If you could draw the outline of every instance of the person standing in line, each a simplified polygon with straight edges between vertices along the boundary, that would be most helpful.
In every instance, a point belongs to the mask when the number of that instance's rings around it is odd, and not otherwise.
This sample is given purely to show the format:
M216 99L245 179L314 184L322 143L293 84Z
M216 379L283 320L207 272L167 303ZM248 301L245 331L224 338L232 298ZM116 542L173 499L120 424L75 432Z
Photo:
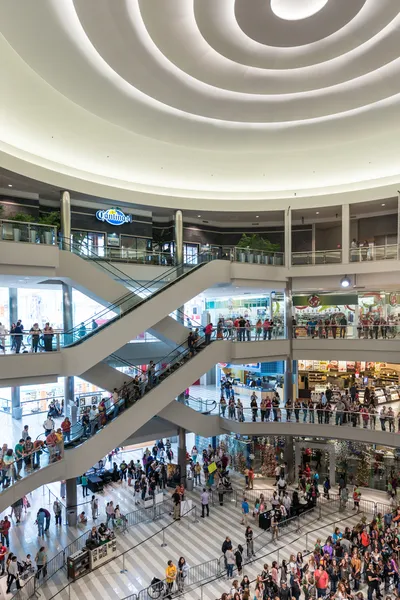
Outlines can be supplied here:
M177 579L178 591L182 593L184 590L184 583L187 576L189 570L189 566L186 561L184 557L180 557L178 562L177 569Z
M246 497L244 497L242 504L242 519L241 524L244 524L247 528L248 524L249 506L248 502Z
M45 431L45 436L48 436L55 428L55 423L53 419L51 417L47 416L47 417L43 424L43 427Z
M10 545L9 540L9 531L11 526L11 522L9 520L7 516L5 516L3 520L0 523L0 527L1 541L2 545L5 545L8 549Z
M165 598L171 599L172 598L171 593L172 593L173 585L176 579L177 575L177 569L175 565L173 564L172 560L169 560L167 564L166 573L166 584L167 586Z
M66 416L64 420L62 421L61 425L64 441L70 441L71 429L71 423L70 419Z
M56 498L53 504L53 510L55 517L55 524L57 525L61 525L62 523L62 506L58 498Z
M114 517L115 513L114 512L114 508L113 501L111 501L107 503L106 508L106 525L108 528L108 524L111 519L112 522L113 527L114 525Z
M0 573L0 577L4 576L5 574L5 563L7 551L7 547L2 544L0 546L0 568L1 572Z
M40 577L41 572L44 580L47 574L47 554L45 550L45 546L41 546L35 557L36 567L37 565L36 579L39 581Z
M30 436L29 431L29 426L27 425L25 425L22 431L21 437L24 441L24 443L29 436Z
M207 518L209 515L209 494L206 489L207 488L203 488L203 491L201 495L201 499L202 513L201 517L204 518L205 514L205 510L207 513Z
M248 525L246 528L245 533L246 542L247 546L247 557L250 558L255 556L254 550L253 533L252 527Z
M19 574L17 560L17 558L14 554L8 566L7 588L6 592L7 594L11 593L11 587L14 580L16 583L17 590L21 590L21 586L19 580Z
M233 577L233 569L235 565L235 556L232 550L233 549L227 549L225 553L225 557L227 573L227 579L229 579Z
M177 487L172 495L173 507L173 519L176 520L180 520L180 511L181 505L180 507L181 499L181 495L179 492L179 488Z
M92 520L96 520L96 519L98 515L98 501L94 494L93 496L92 494L91 504L92 518Z
M89 495L88 484L88 479L85 473L81 477L81 483L83 496L84 498Z

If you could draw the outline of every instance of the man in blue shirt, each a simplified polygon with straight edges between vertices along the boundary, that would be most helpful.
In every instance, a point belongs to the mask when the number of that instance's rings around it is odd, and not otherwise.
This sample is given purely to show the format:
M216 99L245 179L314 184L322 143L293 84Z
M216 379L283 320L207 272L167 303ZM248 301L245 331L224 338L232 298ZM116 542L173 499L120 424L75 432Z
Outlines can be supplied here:
M249 507L249 506L248 502L246 498L244 498L242 504L242 519L241 523L245 525L246 526L248 525Z

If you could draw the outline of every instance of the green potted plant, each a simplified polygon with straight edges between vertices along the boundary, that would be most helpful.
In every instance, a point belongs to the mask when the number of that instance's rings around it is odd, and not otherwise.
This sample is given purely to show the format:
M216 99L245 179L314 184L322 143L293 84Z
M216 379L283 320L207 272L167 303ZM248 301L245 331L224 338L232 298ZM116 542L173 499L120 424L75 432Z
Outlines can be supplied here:
M45 213L41 213L39 220L39 224L51 226L49 229L44 231L44 244L53 244L53 227L56 226L56 237L59 230L61 226L61 219L60 212L56 211Z
M34 223L36 220L34 216L30 214L26 213L17 213L11 217L11 221L17 222L25 224ZM13 237L15 242L21 241L21 228L17 225L13 224ZM33 228L31 233L30 226L28 229L29 234L25 237L30 238L24 241L32 241L33 237L32 233L34 232L34 239L33 243L37 242L36 241L36 230L35 233Z
M278 251L280 248L279 244L274 244L260 235L255 233L255 234L248 235L244 233L237 245L238 248L243 248L243 252L238 253L240 262L255 262L260 263L264 262L267 264L273 262L274 258L273 254Z

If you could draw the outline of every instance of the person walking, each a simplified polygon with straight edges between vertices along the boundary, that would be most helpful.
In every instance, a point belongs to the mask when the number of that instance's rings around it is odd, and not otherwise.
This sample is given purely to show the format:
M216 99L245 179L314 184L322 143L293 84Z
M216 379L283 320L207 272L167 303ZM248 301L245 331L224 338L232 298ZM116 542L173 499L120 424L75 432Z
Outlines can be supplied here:
M23 499L21 498L15 502L11 505L15 515L16 519L16 525L20 524L23 506Z
M62 523L62 506L57 497L53 503L53 510L55 517L55 524L57 525L61 525Z
M17 590L21 589L19 578L19 574L18 567L17 558L14 554L8 566L7 588L6 592L7 594L11 593L11 587L14 580L16 583Z
M106 525L107 527L110 520L111 520L113 527L114 525L114 517L115 513L114 508L113 501L111 501L107 503L106 508Z
M38 527L38 536L43 538L44 534L45 514L43 509L39 509L38 513L37 514L36 522Z
M205 514L204 514L206 510L207 514L207 518L209 515L209 494L205 487L204 489L203 487L203 491L201 495L201 499L202 513L201 517L204 518Z
M84 498L89 495L88 484L88 479L85 473L81 477L81 483L83 496Z
M36 579L39 580L40 578L41 573L44 580L47 574L47 554L45 550L45 546L41 546L35 557L36 567L37 565Z

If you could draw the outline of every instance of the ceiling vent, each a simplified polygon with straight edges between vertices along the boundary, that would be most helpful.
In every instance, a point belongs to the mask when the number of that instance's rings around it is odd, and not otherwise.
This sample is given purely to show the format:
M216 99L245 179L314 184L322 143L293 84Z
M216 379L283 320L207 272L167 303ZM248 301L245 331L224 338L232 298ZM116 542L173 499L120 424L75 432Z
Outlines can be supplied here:
M201 221L205 224L208 224L210 222L206 220Z

